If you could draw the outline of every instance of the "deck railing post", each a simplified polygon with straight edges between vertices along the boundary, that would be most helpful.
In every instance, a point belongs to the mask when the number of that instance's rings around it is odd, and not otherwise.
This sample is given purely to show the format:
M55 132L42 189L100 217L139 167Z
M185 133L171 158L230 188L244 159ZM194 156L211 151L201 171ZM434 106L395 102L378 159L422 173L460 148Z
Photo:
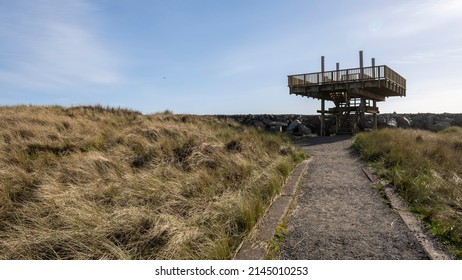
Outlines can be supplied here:
M375 75L376 77L375 72L375 58L373 58L371 59L372 69L372 76L375 80Z
M336 64L336 81L340 81L339 72L340 66L338 62Z

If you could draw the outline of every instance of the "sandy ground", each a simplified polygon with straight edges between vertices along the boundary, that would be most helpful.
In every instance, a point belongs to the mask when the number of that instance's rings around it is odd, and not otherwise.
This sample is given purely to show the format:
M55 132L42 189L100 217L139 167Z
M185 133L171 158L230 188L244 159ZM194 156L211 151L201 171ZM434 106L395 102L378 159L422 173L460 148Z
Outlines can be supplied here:
M362 170L365 164L351 154L349 148L352 141L350 137L342 136L334 137L319 137L309 138L299 143L313 158L308 167L308 172L300 184L301 192L296 208L291 215L289 221L289 229L280 254L280 259L384 259L388 260L399 259L428 259L427 255L417 240L404 223L398 214L393 211L384 201L382 197L367 178Z

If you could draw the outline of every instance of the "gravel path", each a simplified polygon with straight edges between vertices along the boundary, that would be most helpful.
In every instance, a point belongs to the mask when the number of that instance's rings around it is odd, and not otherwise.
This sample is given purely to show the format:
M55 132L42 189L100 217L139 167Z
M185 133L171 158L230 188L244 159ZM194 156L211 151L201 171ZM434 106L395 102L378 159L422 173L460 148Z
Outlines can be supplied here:
M354 156L350 154L351 137L337 136L335 137L316 137L307 139L299 143L313 158L309 165L307 174L300 185L301 193L297 203L297 207L289 219L289 230L281 251L280 259L388 259L428 259L426 253L398 215L390 207L385 204L383 199L362 171L364 165Z

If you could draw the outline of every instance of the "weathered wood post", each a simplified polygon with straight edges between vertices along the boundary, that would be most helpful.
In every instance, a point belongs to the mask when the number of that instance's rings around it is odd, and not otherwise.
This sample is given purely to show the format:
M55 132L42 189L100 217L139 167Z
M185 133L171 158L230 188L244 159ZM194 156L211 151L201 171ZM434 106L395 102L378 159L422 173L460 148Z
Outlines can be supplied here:
M365 127L365 119L366 103L366 99L363 97L361 97L360 108L359 107L360 119L360 125L361 129L364 129ZM360 79L361 81L364 79L364 75L363 56L363 50L359 51L359 55L360 71Z
M325 136L325 100L323 97L321 100L321 127L320 136ZM324 80L325 65L324 56L321 56L321 85Z
M335 132L337 135L340 127L340 111L339 111L335 114L336 120L336 128ZM341 80L339 76L340 74L340 65L338 61L336 64L336 82L340 81ZM336 106L338 106L337 103Z
M377 128L377 112L378 111L377 104L376 100L373 100L373 106L374 108L372 124L373 122L373 130L376 130ZM375 69L375 58L372 58L371 60L372 70L372 74L374 79L376 78ZM377 107L377 110L376 112L375 110ZM379 76L380 78L380 75Z
M339 75L340 65L338 61L336 64L336 81L340 81Z
M372 77L375 79L376 78L375 67L375 58L371 58L372 73Z

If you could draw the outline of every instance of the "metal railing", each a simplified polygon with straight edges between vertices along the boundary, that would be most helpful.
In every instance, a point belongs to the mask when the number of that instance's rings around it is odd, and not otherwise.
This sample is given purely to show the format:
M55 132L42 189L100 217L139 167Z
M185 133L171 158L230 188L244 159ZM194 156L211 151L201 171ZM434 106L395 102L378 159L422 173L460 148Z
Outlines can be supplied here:
M396 86L406 89L406 80L386 65L378 65L380 66L346 69L329 71L294 75L288 76L289 87L296 86L305 86L320 85L340 83L356 82L374 80L386 80L393 83Z

